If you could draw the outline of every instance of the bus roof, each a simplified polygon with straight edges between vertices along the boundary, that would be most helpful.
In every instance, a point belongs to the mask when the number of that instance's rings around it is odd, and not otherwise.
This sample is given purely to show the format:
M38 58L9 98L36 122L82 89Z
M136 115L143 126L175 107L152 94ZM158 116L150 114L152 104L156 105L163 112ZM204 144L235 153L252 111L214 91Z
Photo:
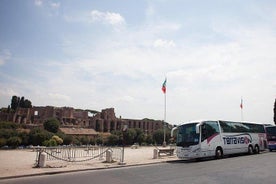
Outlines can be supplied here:
M181 123L178 125L176 126L182 126L180 125L195 123L199 123L207 121L221 121L228 122L226 121L230 122L243 123L245 123L257 124L264 125L265 127L271 124L266 124L254 122L244 121L238 121L224 120L219 119L219 120L202 119L200 120L195 120L182 123ZM273 126L272 124L271 126Z

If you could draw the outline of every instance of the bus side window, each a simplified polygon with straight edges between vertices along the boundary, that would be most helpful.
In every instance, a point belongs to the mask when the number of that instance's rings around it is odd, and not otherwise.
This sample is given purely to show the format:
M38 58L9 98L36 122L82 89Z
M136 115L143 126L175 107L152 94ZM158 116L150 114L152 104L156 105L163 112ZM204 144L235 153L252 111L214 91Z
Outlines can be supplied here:
M219 133L218 123L214 121L206 121L208 122L204 122L204 124L202 126L202 133L201 142L208 138L209 137L217 133Z
M206 124L203 124L202 127L202 131L201 142L205 140L207 137L207 135Z

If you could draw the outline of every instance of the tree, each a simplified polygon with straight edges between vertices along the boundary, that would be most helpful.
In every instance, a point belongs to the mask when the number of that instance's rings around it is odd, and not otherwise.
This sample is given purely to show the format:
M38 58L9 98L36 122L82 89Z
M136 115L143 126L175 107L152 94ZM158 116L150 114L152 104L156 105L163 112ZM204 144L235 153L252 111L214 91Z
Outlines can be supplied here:
M129 129L124 133L124 144L128 145L132 145L134 142L135 137L137 136L137 131L136 133L135 129L131 129L133 128Z
M45 121L43 125L45 130L46 130L53 133L57 133L59 129L60 124L58 120L55 118L50 118L52 119L48 119L46 122Z
M24 100L24 104L23 108L31 108L32 106L32 102L30 100L26 99Z
M81 145L81 143L79 139L77 139L79 138L74 136L72 142L73 145L79 145L77 146Z
M164 135L163 131L164 130L160 129L158 130L153 133L153 137L152 137L155 144L159 144L159 145L163 143Z
M66 135L63 140L63 144L68 145L72 144L73 140L73 136L69 135Z
M18 136L20 137L22 141L21 144L22 145L23 145L27 146L29 143L29 133L25 132L20 132Z
M104 137L100 136L98 137L97 137L95 142L96 142L97 145L100 145L104 143L103 138Z
M49 139L51 140L47 140L43 141L42 145L45 146L49 147L56 146L58 145L55 139Z
M19 107L23 107L24 109L24 106L25 98L22 96L19 102Z
M150 135L146 135L145 140L146 143L148 144L152 144L153 142L153 140L152 135L148 134Z
M87 136L82 136L82 138L81 136L79 140L81 144L81 145L85 145L89 144L90 140Z
M136 133L136 137L134 139L134 143L139 143L141 145L145 140L145 134L144 134L142 129L138 128L135 129Z
M11 103L11 109L15 111L18 106L19 106L19 102L20 98L16 96L12 96Z
M274 124L276 124L276 100L275 98L274 109Z
M32 102L30 100L26 99L22 96L21 98L16 96L12 96L10 108L14 111L18 108L16 107L27 108L31 108L32 106Z
M7 140L4 138L0 138L0 148L6 145L7 144Z
M10 129L0 129L0 138L6 138L7 139L14 136L18 136L18 132L16 130Z
M12 137L11 137L7 140L7 144L10 146L14 148L18 147L21 143L22 141L20 137L16 136Z
M14 130L20 127L19 126L17 123L10 122L7 122L3 121L4 122L0 122L0 129L12 129Z
M30 137L29 141L30 143L31 144L35 146L40 145L42 145L43 142L47 140L51 139L51 138L53 135L53 133L51 133L39 128L36 128L32 129L29 135Z
M22 96L19 103L19 107L24 108L31 108L32 106L32 104L30 100L26 99L23 97Z
M153 142L160 145L161 144L163 143L164 139L164 130L162 129L160 129L156 131L153 133ZM167 143L169 141L170 137L170 132L168 128L167 127L165 137Z
M105 143L109 146L111 146L118 145L119 141L119 136L112 134L107 137L107 142Z

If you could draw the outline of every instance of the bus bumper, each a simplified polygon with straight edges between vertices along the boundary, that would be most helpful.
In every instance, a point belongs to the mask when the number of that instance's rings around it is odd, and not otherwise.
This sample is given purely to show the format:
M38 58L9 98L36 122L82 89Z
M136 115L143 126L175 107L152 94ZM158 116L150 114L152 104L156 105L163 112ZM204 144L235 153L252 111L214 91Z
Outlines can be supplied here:
M268 149L271 150L276 150L276 141L272 141L268 142Z
M276 145L268 145L268 149L271 150L276 150Z
M187 160L197 158L201 157L200 156L198 150L194 150L185 148L178 148L176 152L178 158L183 160Z

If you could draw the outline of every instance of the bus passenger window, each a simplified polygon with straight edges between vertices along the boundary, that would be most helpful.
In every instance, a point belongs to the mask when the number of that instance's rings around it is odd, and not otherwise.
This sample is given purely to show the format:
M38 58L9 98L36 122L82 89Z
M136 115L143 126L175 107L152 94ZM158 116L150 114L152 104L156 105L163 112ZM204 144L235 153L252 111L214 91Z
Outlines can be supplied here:
M207 134L206 125L205 123L202 127L202 132L201 141L205 141L203 140L207 139Z
M204 124L202 126L202 131L201 142L208 138L209 137L213 136L214 134L219 133L218 123L214 121L206 121L208 122L204 122Z

